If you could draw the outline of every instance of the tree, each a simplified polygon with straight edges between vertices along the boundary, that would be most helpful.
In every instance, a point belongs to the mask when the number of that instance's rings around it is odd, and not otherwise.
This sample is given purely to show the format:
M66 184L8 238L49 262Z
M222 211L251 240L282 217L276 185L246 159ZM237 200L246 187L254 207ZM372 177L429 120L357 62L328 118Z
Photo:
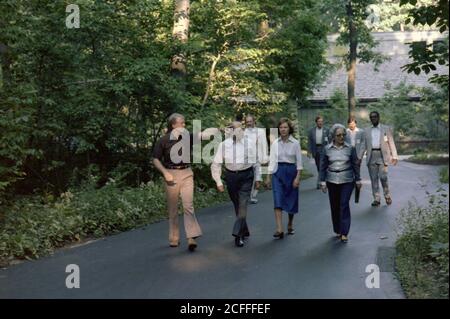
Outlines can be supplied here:
M189 16L190 10L190 0L175 0L173 33L172 31L174 40L182 45L187 43L189 38L189 26L190 20ZM182 52L182 48L178 48L179 52L175 54L172 60L171 69L173 74L177 77L185 78L187 72L186 69L186 57L184 52Z
M385 58L380 54L373 51L378 43L373 38L370 33L373 27L369 22L368 18L370 14L369 7L377 2L374 0L341 0L337 1L329 0L325 0L322 11L327 14L329 20L329 24L336 27L340 34L337 40L337 44L344 45L349 48L348 53L343 57L348 75L348 90L347 94L349 115L353 115L356 107L355 87L356 71L356 65L358 60L362 63L374 62L375 70L377 66L383 62Z
M5 0L0 2L0 55L3 77L0 92L0 190L12 194L44 191L58 193L78 184L89 176L95 176L100 187L111 178L136 186L155 177L149 159L153 146L164 129L166 116L175 108L189 119L198 119L212 127L219 127L238 112L251 112L263 116L288 108L283 100L290 96L306 96L316 82L325 62L326 28L319 21L318 12L309 0L273 0L273 9L262 8L260 0L224 1L202 0L183 2L146 0L80 1L81 25L80 29L67 29L64 23L65 13L62 3L48 0L37 2ZM178 66L183 77L173 76L171 71L173 58L182 52L183 58ZM174 32L174 12L177 7L183 28ZM263 35L258 34L259 27L266 18L272 28ZM185 4L191 4L190 13ZM181 35L175 42L174 35Z
M427 74L431 71L436 71L436 63L443 65L449 66L449 54L448 38L439 46L419 42L411 44L409 55L413 62L401 67L409 73L413 72L418 75L423 71ZM442 34L449 30L449 0L438 0L430 4L417 6L410 9L405 23L411 23L414 25L421 25L436 26ZM430 83L435 83L448 90L449 83L449 79L448 75L442 75L434 74L430 79ZM400 6L411 5L416 5L417 0L400 0Z

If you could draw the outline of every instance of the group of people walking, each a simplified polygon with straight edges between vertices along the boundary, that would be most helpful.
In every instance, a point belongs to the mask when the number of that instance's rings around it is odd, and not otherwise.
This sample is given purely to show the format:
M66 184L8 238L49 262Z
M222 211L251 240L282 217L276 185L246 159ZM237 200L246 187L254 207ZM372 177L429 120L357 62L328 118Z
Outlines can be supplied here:
M265 129L256 127L256 118L252 115L247 115L244 120L245 129L241 121L233 121L225 129L225 139L218 146L211 163L211 174L219 192L225 192L224 182L234 208L236 217L232 231L236 247L243 247L250 233L246 218L248 203L257 204L257 193L262 183L273 192L273 204L276 228L273 238L284 239L283 212L288 214L287 235L294 235L294 217L299 211L299 188L303 167L300 142L293 137L294 129L292 122L286 118L280 119L277 126L279 137L272 141L269 154ZM389 164L397 165L398 158L391 128L380 124L380 114L375 111L370 113L370 119L372 126L364 130L358 129L356 119L351 116L348 120L348 128L340 124L335 124L329 129L324 127L322 117L318 116L315 121L317 125L308 131L308 157L313 157L316 164L318 176L316 188L328 193L333 229L337 237L343 242L347 242L351 219L350 208L350 199L355 187L358 192L361 187L360 165L365 154L372 186L373 199L372 206L380 206L381 200L379 181L381 181L386 204L391 205L392 199L388 186L387 169ZM196 239L203 234L194 213L193 201L194 183L189 157L182 157L183 148L173 149L183 138L181 132L185 125L185 118L179 114L172 114L168 119L168 131L155 145L153 153L153 164L164 176L169 217L169 245L174 248L180 245L180 236L178 222L178 198L181 197L184 214L184 224L189 250L194 251L197 246ZM189 142L190 148L195 137L191 133L184 140ZM267 164L267 175L264 182L262 176L262 168ZM179 156L174 162L174 154Z

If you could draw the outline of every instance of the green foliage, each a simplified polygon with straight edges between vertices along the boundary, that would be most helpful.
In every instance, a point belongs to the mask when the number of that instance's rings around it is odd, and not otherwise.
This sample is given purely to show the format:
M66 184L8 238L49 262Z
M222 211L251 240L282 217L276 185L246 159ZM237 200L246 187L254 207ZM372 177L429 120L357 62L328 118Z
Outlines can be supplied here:
M424 207L418 205L410 202L408 207L402 210L399 221L400 229L400 235L396 242L397 253L396 260L397 271L402 285L408 298L448 298L449 280L449 230L448 207L448 195L443 189L439 189L435 195L428 194L428 205Z
M413 25L421 25L436 26L442 34L449 30L449 0L439 0L423 5L415 6L418 0L401 0L400 5L412 4L414 7L409 10L408 17L405 22L408 23L412 22ZM415 74L419 74L423 71L427 74L431 71L436 70L436 64L449 66L449 47L447 39L442 46L435 47L431 44L421 43L412 43L409 55L413 62L403 66L403 69L408 71L408 73L414 72ZM435 74L430 79L430 83L436 83L448 91L449 81L448 75L441 75Z
M434 26L422 25L415 25L411 22L407 23L406 21L410 10L419 5L431 5L435 0L417 0L415 6L409 3L402 5L400 4L401 0L395 0L393 1L381 1L371 6L372 13L376 18L374 31L379 32L406 31L426 31L434 28Z
M381 116L381 121L393 126L396 136L405 139L417 139L421 140L426 139L447 139L448 131L448 91L442 89L428 88L420 89L402 82L398 86L393 88L387 82L387 93L377 102L369 104L369 109L379 111ZM413 93L418 93L423 96L421 101L411 101L409 96Z
M251 112L260 117L288 110L286 97L293 96L303 99L319 79L325 65L326 31L314 2L309 0L269 1L192 1L189 42L184 44L172 40L174 1L138 0L99 1L89 0L78 1L81 23L79 29L67 29L65 23L67 2L47 1L34 2L5 0L0 2L0 55L1 63L0 110L0 194L9 195L49 192L56 194L66 191L70 183L79 184L93 167L99 173L98 187L104 185L109 178L118 179L124 185L135 186L151 180L156 176L149 157L153 146L161 134L168 113L175 109L184 114L188 120L199 119L209 127L220 127L239 112ZM172 56L180 50L187 53L187 77L183 85L169 73ZM270 26L266 36L259 36L259 26L266 19Z
M366 63L373 62L375 69L387 58L373 50L378 44L374 39L371 34L375 27L367 23L370 13L370 7L378 2L375 0L355 0L350 1L344 0L325 0L321 2L322 4L322 10L326 15L326 19L333 29L340 33L337 41L337 45L350 46L350 21L353 23L356 31L357 50L357 54L356 58L362 63ZM343 62L348 68L350 61L350 50L343 56ZM352 11L352 17L348 13L348 4L351 3Z
M439 172L439 179L441 183L449 183L449 166L444 166L446 167L441 168Z
M103 187L99 189L96 188L95 178L91 177L81 188L63 193L55 201L51 195L44 197L25 197L16 201L12 206L2 206L1 210L4 215L0 224L0 259L5 263L14 258L35 258L51 253L55 248L60 247L72 242L77 242L87 238L100 237L138 227L161 220L166 218L165 192L160 182L150 182L135 188L119 188L115 181L111 180ZM221 202L227 199L226 194L211 189L204 191L199 190L195 192L194 207L198 209Z
M406 161L419 164L436 165L442 165L447 163L448 161L448 156L441 156L437 154L422 153L418 153L407 159Z

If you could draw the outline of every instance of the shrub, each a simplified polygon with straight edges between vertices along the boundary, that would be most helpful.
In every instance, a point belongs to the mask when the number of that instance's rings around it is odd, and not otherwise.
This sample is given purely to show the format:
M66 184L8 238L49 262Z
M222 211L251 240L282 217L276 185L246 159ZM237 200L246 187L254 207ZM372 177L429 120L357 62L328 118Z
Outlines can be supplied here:
M446 167L442 167L439 172L440 178L440 182L443 183L449 183L449 166L444 166Z
M399 221L400 223L401 234L396 242L397 253L396 260L397 272L402 285L408 298L448 298L449 278L449 237L448 202L447 194L441 188L437 194L429 195L429 200L428 205L424 207L420 206L416 203L409 203L408 207L402 210Z
M41 196L25 197L16 201L13 205L1 208L3 217L0 221L0 261L5 264L13 258L36 258L51 253L55 248L63 246L71 242L78 241L88 237L100 237L138 227L161 220L166 218L165 192L160 181L147 183L135 188L120 188L112 179L101 189L96 189L94 179L77 189L67 191L55 200ZM195 191L194 203L196 210L225 200L226 194L218 194L215 190L209 189L207 191Z
M442 156L435 154L430 154L419 152L416 153L416 154L406 160L406 161L418 164L438 165L442 165L447 163L448 161L448 156Z

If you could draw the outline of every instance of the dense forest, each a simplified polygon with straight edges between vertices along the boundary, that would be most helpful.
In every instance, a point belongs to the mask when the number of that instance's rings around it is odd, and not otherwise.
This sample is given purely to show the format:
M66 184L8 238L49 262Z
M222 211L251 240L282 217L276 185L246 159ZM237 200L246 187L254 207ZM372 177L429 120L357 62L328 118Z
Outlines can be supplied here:
M274 114L290 114L289 101L301 106L315 86L321 82L332 67L325 58L327 46L326 35L330 32L341 32L341 43L350 47L346 58L350 78L357 58L381 64L382 59L370 50L376 45L368 32L372 30L397 30L426 27L427 23L399 23L398 15L406 19L416 1L381 4L373 0L353 1L350 8L346 2L301 0L219 1L202 0L188 1L151 0L121 1L78 1L79 27L70 27L73 11L67 9L70 1L5 1L0 3L0 42L1 64L0 101L0 191L3 199L14 194L28 194L41 191L58 194L86 179L91 174L97 175L99 187L110 178L122 179L127 185L135 186L152 179L154 173L149 158L153 146L164 128L167 116L175 110L186 115L189 128L191 119L202 120L207 127L220 127L236 114L253 112L265 126L273 125ZM371 29L364 22L373 12L382 10L383 20ZM355 107L354 91L349 90L349 107ZM428 5L433 1L420 1Z

